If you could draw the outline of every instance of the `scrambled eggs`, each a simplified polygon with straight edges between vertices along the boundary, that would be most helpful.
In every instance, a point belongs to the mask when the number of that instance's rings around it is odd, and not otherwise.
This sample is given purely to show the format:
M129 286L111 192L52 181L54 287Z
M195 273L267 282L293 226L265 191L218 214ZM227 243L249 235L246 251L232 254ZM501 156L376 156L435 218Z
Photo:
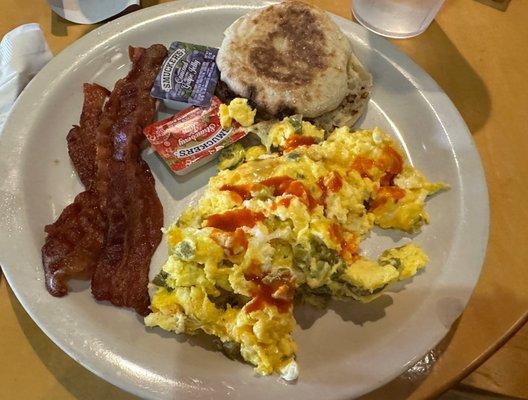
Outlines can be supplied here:
M223 129L228 129L231 127L233 119L239 123L242 127L247 127L253 124L256 113L256 110L253 110L248 104L248 100L243 98L235 98L227 105L222 103L219 108L219 116L221 125Z
M327 298L351 298L365 302L373 300L392 282L411 277L427 264L429 258L413 243L384 251L377 261L361 256L358 245L374 225L414 232L429 219L423 205L426 197L446 186L440 183L431 183L417 170L403 162L402 151L389 136L378 129L352 132L346 127L337 129L324 141L324 132L307 122L289 118L274 124L269 131L267 146L279 147L283 154L263 154L262 148L236 168L224 170L210 180L208 188L197 207L189 207L167 231L170 252L169 259L153 282L156 288L151 305L152 313L144 319L146 324L178 333L196 334L199 330L218 337L228 355L238 356L255 365L259 374L279 373L286 379L296 379L298 372L295 355L297 349L291 335L294 325L292 306L294 295L313 304Z

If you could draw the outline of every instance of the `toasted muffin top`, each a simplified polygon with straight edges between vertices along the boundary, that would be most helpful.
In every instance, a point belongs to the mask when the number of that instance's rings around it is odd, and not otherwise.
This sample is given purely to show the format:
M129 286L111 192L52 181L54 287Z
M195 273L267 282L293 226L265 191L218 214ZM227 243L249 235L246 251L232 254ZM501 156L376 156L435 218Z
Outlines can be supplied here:
M221 78L236 95L248 98L260 109L274 115L282 113L300 113L309 118L317 117L336 108L344 99L348 91L348 76L347 65L352 51L348 40L337 26L322 10L297 1L289 1L257 10L238 19L225 32L225 37L217 57L217 64L221 73Z

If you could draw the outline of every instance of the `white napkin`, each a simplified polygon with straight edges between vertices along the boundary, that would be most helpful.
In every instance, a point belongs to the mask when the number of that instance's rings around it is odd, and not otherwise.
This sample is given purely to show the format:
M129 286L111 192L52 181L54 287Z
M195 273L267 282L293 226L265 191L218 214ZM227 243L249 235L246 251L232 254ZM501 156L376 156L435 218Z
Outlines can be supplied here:
M38 24L33 23L20 26L9 32L5 35L0 43L0 132L11 109L16 99L23 89L36 74L52 58L52 54L47 44L42 31Z

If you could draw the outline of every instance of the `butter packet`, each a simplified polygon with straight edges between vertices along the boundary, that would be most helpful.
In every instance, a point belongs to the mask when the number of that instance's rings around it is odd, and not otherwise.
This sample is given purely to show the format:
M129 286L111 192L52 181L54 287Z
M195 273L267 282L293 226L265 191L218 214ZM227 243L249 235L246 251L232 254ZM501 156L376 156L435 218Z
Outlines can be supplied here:
M211 103L212 97L219 78L219 72L215 62L218 49L205 46L181 42L172 42L167 57L164 61L151 91L151 96L163 100L167 107L179 109L191 105L202 107L208 107Z
M144 133L154 149L164 160L173 172L179 175L183 175L208 162L217 155L220 150L246 136L248 132L234 120L230 129L223 129L220 122L219 113L221 102L217 97L213 97L210 107L206 108L194 106L181 111L168 119L156 122L144 129Z

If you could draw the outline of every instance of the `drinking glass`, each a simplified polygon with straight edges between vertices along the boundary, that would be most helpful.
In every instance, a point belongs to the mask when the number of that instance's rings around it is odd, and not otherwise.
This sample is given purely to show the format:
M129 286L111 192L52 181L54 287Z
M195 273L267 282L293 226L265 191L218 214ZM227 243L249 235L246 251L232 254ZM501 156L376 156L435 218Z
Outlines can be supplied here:
M358 22L370 30L380 35L395 38L408 38L418 35L424 31L432 21L443 4L445 0L352 0L352 11Z

